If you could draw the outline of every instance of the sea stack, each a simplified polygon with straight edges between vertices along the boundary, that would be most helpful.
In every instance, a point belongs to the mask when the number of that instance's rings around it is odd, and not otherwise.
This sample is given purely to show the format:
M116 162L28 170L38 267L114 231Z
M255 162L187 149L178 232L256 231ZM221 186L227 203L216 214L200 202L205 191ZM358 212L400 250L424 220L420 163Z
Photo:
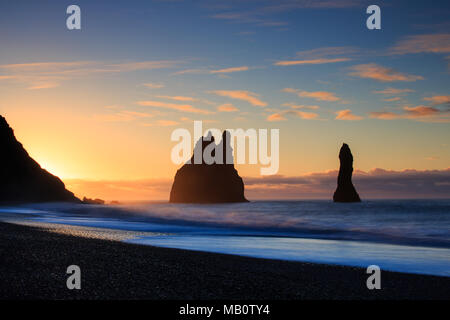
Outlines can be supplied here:
M0 115L0 148L1 152L0 161L0 202L6 203L41 202L81 202L73 193L65 189L64 183L57 177L42 169L38 163L30 157L19 141L15 138L13 130L8 124L5 118Z
M235 168L232 157L232 149L230 145L230 135L228 131L224 131L222 135L222 141L216 146L213 136L203 137L197 142L191 159L178 170L175 176L170 195L170 203L223 203L248 202L244 195L244 184L242 179ZM222 163L218 163L206 164L202 158L198 164L194 162L195 154L202 154L206 147L214 149L211 154L215 157L215 150L221 150L223 159ZM226 159L230 159L227 164Z
M344 143L340 150L339 156L340 162L340 168L337 183L337 188L333 196L334 202L361 202L360 198L352 182L353 164L353 157L350 149L348 145Z

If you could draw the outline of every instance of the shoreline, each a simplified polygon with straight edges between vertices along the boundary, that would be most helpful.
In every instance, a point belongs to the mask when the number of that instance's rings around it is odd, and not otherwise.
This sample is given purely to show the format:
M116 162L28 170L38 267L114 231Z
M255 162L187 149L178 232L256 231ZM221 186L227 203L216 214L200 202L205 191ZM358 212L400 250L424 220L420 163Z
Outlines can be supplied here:
M0 247L2 283L0 287L0 299L93 299L206 300L229 299L253 300L342 299L431 299L450 300L450 278L444 277L382 271L382 290L367 290L366 283L368 276L363 268L255 258L214 253L157 247L120 242L116 239L101 239L67 231L70 227L63 232L50 232L40 227L19 225L0 222ZM68 290L66 286L66 268L73 264L79 265L82 273L82 290Z

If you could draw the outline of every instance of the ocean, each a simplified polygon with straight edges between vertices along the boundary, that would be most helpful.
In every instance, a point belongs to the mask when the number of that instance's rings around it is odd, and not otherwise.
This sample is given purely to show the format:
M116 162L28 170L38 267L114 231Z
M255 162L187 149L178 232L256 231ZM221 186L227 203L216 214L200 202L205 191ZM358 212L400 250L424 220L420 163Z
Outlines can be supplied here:
M341 204L323 200L299 201L255 201L248 203L205 205L189 204L172 204L161 202L109 206L56 203L0 207L0 221L25 221L93 227L136 232L136 235L123 240L129 243L266 258L362 267L366 268L370 265L377 265L383 270L445 276L450 276L450 200L367 200L360 203Z

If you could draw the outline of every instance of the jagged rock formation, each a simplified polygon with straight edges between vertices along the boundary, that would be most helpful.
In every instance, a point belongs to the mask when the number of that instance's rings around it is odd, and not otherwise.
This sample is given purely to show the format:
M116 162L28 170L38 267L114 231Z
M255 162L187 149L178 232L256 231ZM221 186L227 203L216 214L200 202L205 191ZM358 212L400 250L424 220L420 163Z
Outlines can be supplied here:
M42 169L38 163L30 157L20 142L17 141L12 130L4 117L0 116L0 202L49 202L53 201L76 202L81 202L73 193L65 189L65 185L59 178Z
M361 202L360 198L354 187L352 182L353 164L353 157L350 149L348 145L344 143L340 150L339 156L340 162L340 167L337 184L337 188L333 196L334 202Z
M244 184L242 179L234 167L232 156L232 150L230 146L230 133L224 130L220 144L216 145L213 137L209 135L207 138L201 138L196 144L193 155L190 161L182 166L177 172L172 187L170 195L170 202L175 203L217 203L248 202L244 195ZM201 163L195 164L195 154L202 154L206 147L214 148L211 154L215 157L215 150L221 150L223 157L223 164L219 163L206 164L202 158ZM227 164L225 159L230 159Z

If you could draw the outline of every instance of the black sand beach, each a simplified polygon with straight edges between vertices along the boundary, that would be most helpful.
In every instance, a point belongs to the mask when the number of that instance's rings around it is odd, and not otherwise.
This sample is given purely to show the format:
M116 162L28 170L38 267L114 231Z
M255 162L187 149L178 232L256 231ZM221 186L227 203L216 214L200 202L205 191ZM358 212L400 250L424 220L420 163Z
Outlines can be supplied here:
M450 300L450 278L396 273L382 271L382 289L369 291L366 287L367 274L364 269L347 267L259 259L243 257L128 244L114 241L86 238L50 232L34 227L0 223L0 299L288 299L433 299ZM82 274L82 290L67 290L66 285L66 268L73 264L80 266Z

